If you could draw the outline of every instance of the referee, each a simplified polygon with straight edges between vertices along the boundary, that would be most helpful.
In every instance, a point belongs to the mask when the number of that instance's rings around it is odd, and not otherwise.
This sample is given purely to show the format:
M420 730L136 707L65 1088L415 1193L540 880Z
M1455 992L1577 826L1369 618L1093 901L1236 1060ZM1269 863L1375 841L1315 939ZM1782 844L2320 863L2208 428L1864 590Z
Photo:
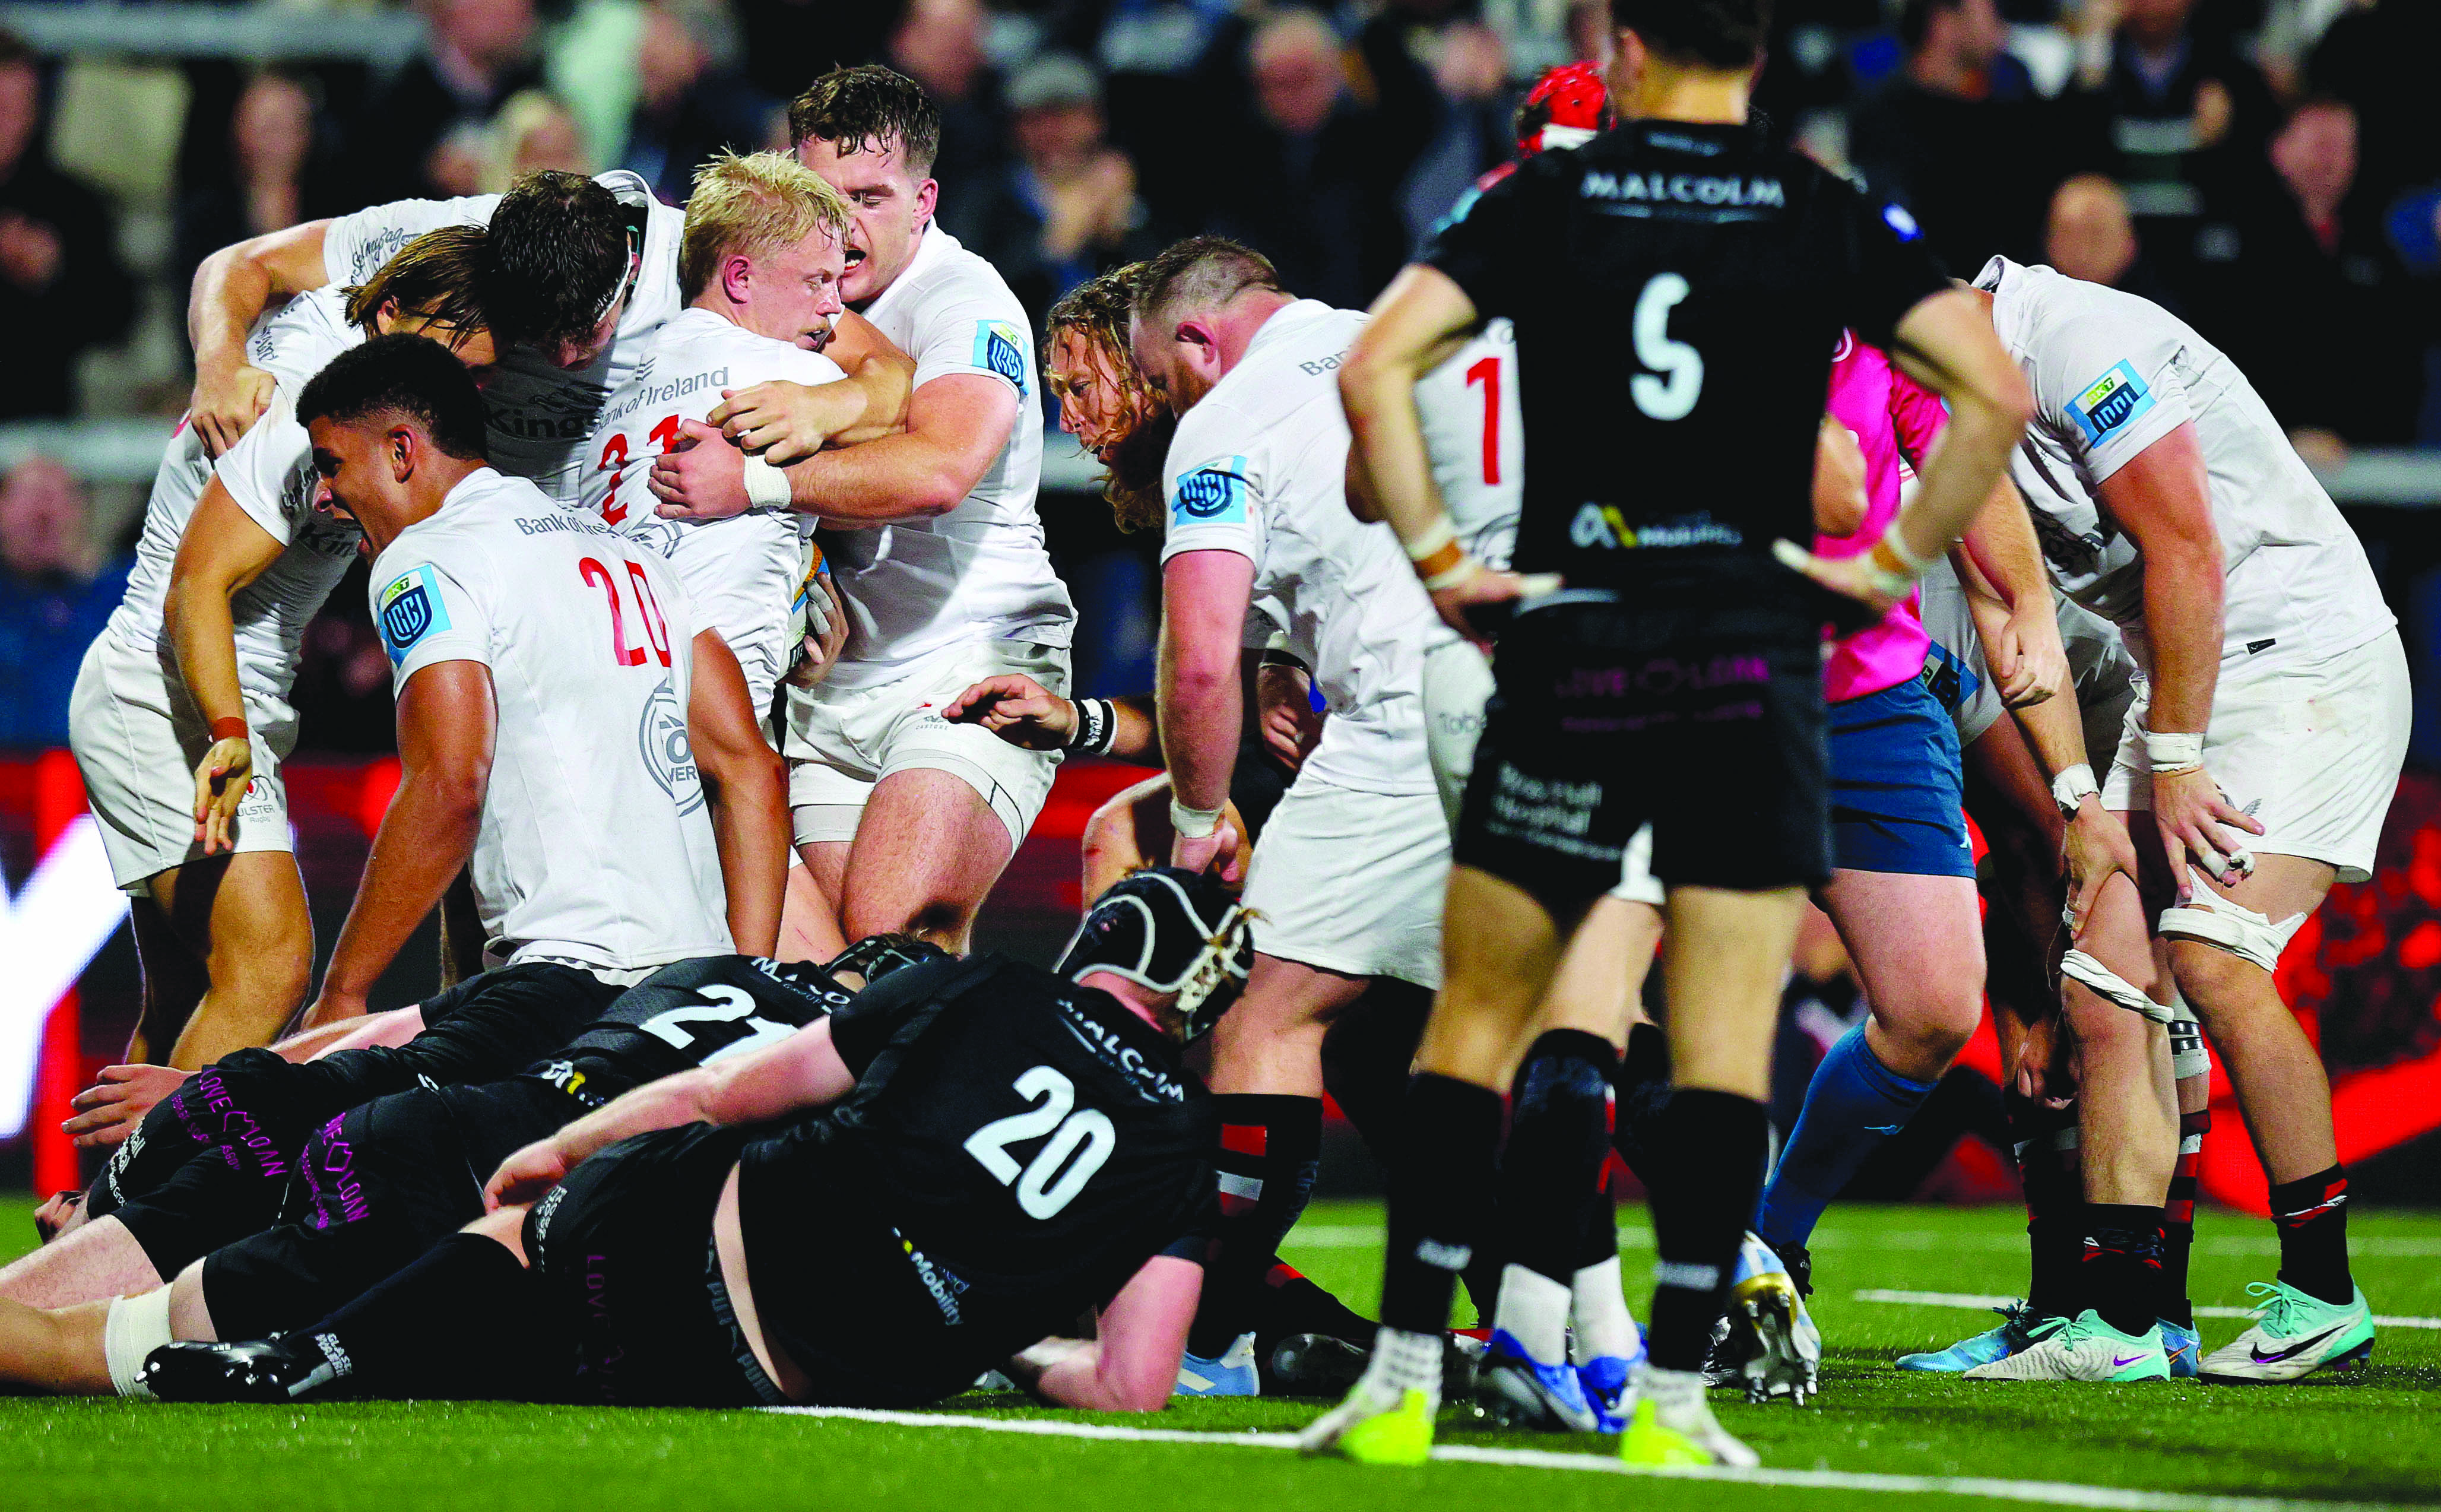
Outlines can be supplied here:
M1502 1103L1561 951L1588 905L1618 879L1623 844L1649 820L1653 872L1668 888L1667 986L1675 1093L1663 1120L1678 1162L1654 1197L1658 1284L1622 1455L1637 1464L1755 1464L1704 1405L1701 1363L1761 1181L1774 1010L1804 895L1830 875L1819 631L1831 602L1789 566L1878 609L1905 594L1987 498L2031 411L2024 385L1968 293L1948 289L1909 220L1753 131L1745 118L1768 21L1768 0L1611 0L1617 45L1607 81L1623 125L1577 150L1546 153L1480 196L1382 297L1339 376L1361 467L1446 621L1462 627L1484 605L1514 604L1456 837L1446 915L1445 981L1419 1054L1393 1173L1382 1331L1365 1377L1305 1438L1307 1449L1370 1462L1416 1463L1429 1450L1452 1283L1485 1238ZM1810 533L1810 473L1830 356L1845 326L1949 402L1955 418L1918 495L1869 554L1822 564L1787 543ZM1532 455L1512 572L1484 568L1458 547L1431 477L1413 395L1415 381L1490 317L1514 321ZM1529 597L1522 574L1555 574L1566 586Z

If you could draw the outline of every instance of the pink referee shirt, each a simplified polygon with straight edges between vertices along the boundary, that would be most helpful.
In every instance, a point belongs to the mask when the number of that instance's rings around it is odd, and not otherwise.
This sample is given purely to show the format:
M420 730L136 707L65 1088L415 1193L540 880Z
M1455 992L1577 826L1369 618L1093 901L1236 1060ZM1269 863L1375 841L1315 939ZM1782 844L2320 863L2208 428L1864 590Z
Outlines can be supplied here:
M1856 435L1866 462L1867 516L1857 533L1843 537L1817 536L1814 549L1822 557L1837 559L1862 553L1878 540L1899 509L1901 459L1919 469L1948 417L1939 399L1892 369L1885 352L1842 332L1829 383L1826 411ZM1929 645L1918 613L1918 596L1911 593L1876 623L1835 643L1825 667L1825 694L1830 703L1845 702L1889 689L1920 675Z

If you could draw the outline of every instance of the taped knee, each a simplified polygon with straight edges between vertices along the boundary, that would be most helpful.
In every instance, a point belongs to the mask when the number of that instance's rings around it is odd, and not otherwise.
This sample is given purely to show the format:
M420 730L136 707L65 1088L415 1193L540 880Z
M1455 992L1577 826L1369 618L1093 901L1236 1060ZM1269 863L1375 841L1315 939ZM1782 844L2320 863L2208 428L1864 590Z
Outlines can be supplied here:
M113 1299L105 1315L103 1342L105 1361L115 1390L120 1395L150 1399L152 1394L138 1379L145 1361L154 1351L174 1341L170 1319L171 1289L163 1287L138 1296Z
M2169 1020L2168 1033L2174 1078L2181 1081L2210 1073L2211 1060L2198 1023L2181 999L2173 1005L2173 1017Z
M2062 958L2061 970L2065 977L2077 981L2106 1000L2157 1022L2171 1022L2171 1010L2151 1000L2147 996L2091 955L2080 949L2071 949Z
M2303 911L2278 923L2225 898L2214 898L2207 904L2200 897L2195 905L2165 909L2160 917L2159 932L2213 945L2269 971L2275 971L2284 949L2307 917Z

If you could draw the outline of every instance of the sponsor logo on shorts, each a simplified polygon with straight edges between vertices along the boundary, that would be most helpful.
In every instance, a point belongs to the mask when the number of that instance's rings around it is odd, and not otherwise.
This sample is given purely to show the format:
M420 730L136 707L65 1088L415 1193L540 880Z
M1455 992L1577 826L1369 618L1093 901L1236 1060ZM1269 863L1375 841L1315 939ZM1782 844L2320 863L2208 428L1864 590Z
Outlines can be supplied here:
M436 575L429 565L420 565L380 589L375 602L375 616L383 641L394 667L402 663L410 649L429 633L449 630L451 623Z
M640 723L640 752L648 772L661 790L678 803L679 814L691 813L703 804L704 795L684 716L668 678L664 676L645 703Z
M2153 408L2155 398L2128 362L2122 361L2088 386L2068 403L2068 412L2084 432L2088 444L2100 444L2106 438Z
M1178 478L1172 501L1173 523L1243 523L1247 518L1246 459L1239 455L1204 463Z
M1639 527L1631 527L1618 506L1589 500L1581 506L1570 526L1570 542L1583 549L1650 549L1743 546L1743 532L1712 517L1708 511L1700 511Z
M986 319L977 321L971 366L979 369L992 372L1011 382L1022 395L1028 392L1029 375L1023 334L1015 326L1004 321Z

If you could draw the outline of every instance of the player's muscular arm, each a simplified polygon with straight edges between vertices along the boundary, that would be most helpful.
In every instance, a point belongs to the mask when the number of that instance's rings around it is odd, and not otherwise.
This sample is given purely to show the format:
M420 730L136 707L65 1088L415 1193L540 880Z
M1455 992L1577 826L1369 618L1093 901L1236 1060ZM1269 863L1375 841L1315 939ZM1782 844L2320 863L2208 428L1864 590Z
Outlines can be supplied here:
M1163 565L1164 603L1157 657L1157 706L1161 748L1171 778L1173 814L1182 809L1217 813L1225 806L1243 715L1240 639L1252 591L1255 563L1236 550L1184 550ZM1230 849L1224 825L1201 837L1181 834L1173 844L1172 863L1198 872Z
M218 477L209 480L182 535L165 602L165 618L180 675L208 726L221 729L195 771L195 835L209 855L231 846L230 826L252 776L250 739L244 729L246 713L239 679L230 601L280 558L283 546L237 505ZM221 722L237 721L234 730Z
M1047 1340L1015 1358L1008 1367L1011 1377L1058 1407L1104 1412L1148 1412L1161 1410L1173 1391L1202 1282L1202 1268L1191 1261L1163 1254L1150 1259L1098 1315L1097 1337L1092 1341Z
M768 956L776 947L790 838L784 766L764 737L734 656L716 633L707 629L694 639L688 733L708 795L727 896L728 918L736 948L744 955Z
M908 400L906 429L857 446L823 452L786 468L794 510L819 514L833 527L935 517L954 509L968 495L1006 441L1020 399L1002 380L972 374L950 374L924 384ZM732 516L747 508L742 455L735 448L697 445L656 459L650 484L665 518L714 519Z
M323 254L330 221L321 219L223 247L200 263L190 288L188 330L195 355L197 376L189 413L210 457L226 452L252 424L271 400L272 376L246 364L244 345L253 324L272 303L329 283Z
M478 661L451 660L428 664L410 676L399 695L396 723L403 779L375 836L362 879L324 976L321 992L303 1018L308 1028L365 1014L370 988L472 855L493 760L497 713L490 669Z
M1985 600L1969 595L1991 671L1998 681L2005 707L2021 710L2068 691L2071 682L2048 574L2027 507L2013 482L2004 477L1996 487L1952 558L1965 557L1991 589L2002 612L1986 624Z

